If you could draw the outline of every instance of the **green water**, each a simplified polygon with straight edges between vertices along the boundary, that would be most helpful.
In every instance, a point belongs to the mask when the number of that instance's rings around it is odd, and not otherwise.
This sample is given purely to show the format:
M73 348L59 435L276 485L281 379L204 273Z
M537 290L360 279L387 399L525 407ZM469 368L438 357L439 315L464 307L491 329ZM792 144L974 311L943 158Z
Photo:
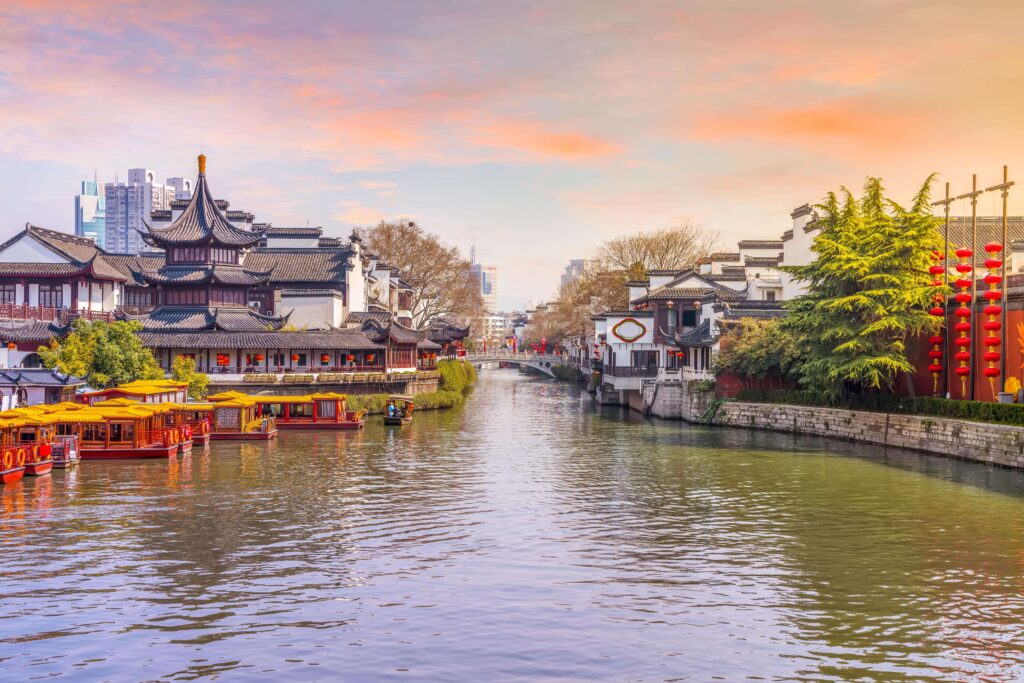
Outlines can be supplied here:
M0 586L0 670L6 680L447 680L455 681L868 680L1017 680L1023 677L1024 478L1021 474L942 459L805 438L648 421L618 409L598 409L573 385L487 370L463 409L419 414L407 428L384 428L376 417L363 433L286 432L273 444L224 442L171 462L98 462L0 491Z

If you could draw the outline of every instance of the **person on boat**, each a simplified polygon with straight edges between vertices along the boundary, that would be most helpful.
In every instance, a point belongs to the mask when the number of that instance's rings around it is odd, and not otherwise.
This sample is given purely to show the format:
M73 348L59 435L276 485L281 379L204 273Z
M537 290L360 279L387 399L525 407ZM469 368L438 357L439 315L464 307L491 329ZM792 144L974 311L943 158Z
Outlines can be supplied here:
M395 406L393 402L389 402L387 406L387 413L388 417L394 417L395 413Z

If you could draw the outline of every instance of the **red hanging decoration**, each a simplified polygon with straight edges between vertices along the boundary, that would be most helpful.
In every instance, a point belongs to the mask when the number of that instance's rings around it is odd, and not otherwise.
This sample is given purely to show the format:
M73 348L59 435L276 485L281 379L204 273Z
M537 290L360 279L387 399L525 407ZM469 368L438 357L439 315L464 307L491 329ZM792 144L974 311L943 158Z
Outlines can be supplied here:
M944 354L942 347L944 340L943 334L936 334L928 338L933 347L928 354L931 361L929 369L933 377L933 395L939 396L939 375L945 370L942 362ZM944 281L938 277L946 272L945 266L940 264L944 260L944 256L938 251L933 251L931 255L932 260L936 262L929 269L930 274L934 276L932 283L933 287L939 288L944 286ZM942 323L939 327L940 332L945 323L945 309L946 295L945 291L937 291L932 297L933 304L929 311L931 315L940 318Z
M973 305L971 292L972 282L970 277L974 267L967 261L973 257L972 249L961 248L954 253L961 261L954 267L960 275L955 284L960 291L954 296L959 305L954 314L961 320L955 325L955 329L960 335L954 342L959 349L954 357L960 364L955 370L956 375L960 377L962 386L961 398L967 398L967 382L971 372L969 363L971 359L970 349L971 341L969 334L971 330L971 310L969 306Z
M984 375L989 378L993 398L997 397L997 387L996 382L1001 373L999 366L1001 355L999 348L1001 344L1001 338L999 333L1003 326L1000 320L1003 310L999 303L1002 298L1002 293L999 288L1002 283L1002 278L999 272L1003 265L1003 261L999 256L1003 249L1000 243L993 241L985 245L985 251L989 254L984 264L989 273L984 277L984 281L988 286L988 290L982 293L987 302L984 312L987 318L982 327L989 333L982 342L987 348L982 358L989 363L983 370Z

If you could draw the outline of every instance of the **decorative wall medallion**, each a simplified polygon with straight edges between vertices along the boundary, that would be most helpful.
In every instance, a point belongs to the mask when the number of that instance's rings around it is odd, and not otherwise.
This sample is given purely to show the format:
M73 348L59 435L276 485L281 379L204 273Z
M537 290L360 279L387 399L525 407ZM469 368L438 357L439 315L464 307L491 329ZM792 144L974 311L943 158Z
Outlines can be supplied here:
M633 342L642 337L647 332L647 328L637 320L632 318L627 318L622 320L612 328L612 332L615 337L624 342L629 343Z

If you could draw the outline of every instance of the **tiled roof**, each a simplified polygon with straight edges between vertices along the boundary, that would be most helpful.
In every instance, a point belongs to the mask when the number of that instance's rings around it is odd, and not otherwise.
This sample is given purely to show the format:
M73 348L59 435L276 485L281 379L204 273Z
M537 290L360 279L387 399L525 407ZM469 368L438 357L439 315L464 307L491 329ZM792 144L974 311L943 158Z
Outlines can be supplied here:
M226 285L256 286L267 282L270 274L266 272L256 272L237 266L218 264L212 266L199 265L195 266L164 266L157 271L141 271L141 277L150 284L201 284L211 282Z
M152 348L175 348L182 349L197 348L220 349L274 349L347 350L379 349L383 346L373 342L361 331L333 330L329 331L252 332L228 332L224 331L202 332L143 332L138 335L145 345Z
M441 319L433 322L427 332L428 338L437 343L443 344L461 340L468 336L470 330L470 326L460 326L451 321Z
M361 324L369 320L373 320L385 324L389 323L391 319L391 313L384 311L371 311L369 312L350 312L346 318L346 323L354 323Z
M443 348L441 344L426 338L421 340L417 344L417 349L427 349L434 350Z
M748 318L776 318L786 315L781 301L748 300L742 299L740 300L726 301L716 304L716 308L722 307L724 317L729 319Z
M343 292L332 289L281 289L280 293L282 297L316 297L320 296L325 297L329 296L338 297L343 297Z
M736 262L740 261L740 254L737 252L717 252L710 255L711 260L714 262Z
M595 318L624 317L641 317L645 318L654 316L654 312L649 310L630 310L626 311L604 311Z
M984 260L984 245L993 240L999 242L1002 238L1002 217L977 217L976 226L976 241L974 250L979 264ZM971 239L971 217L951 217L949 223L949 242L957 247L964 246L969 246ZM1007 220L1007 238L1008 248L1013 242L1024 240L1024 216L1010 216ZM944 226L940 224L939 229L939 240L944 235ZM941 240L935 245L941 247Z
M764 257L755 257L747 256L745 259L745 266L777 266L781 260L780 256Z
M282 327L286 319L260 315L246 308L228 308L163 306L147 314L136 316L125 316L131 320L137 320L142 324L145 331L208 331L215 330L238 331L272 331Z
M9 262L0 262L0 275L38 275L71 276L82 272L85 268L79 265L67 263L31 263Z
M706 318L698 325L693 328L684 330L676 329L670 337L670 342L679 348L700 348L713 346L719 340L719 335L711 332L711 318Z
M408 328L393 321L385 324L373 319L367 319L362 326L362 330L374 341L383 343L386 339L390 338L399 343L414 343L419 341L425 337L425 333Z
M233 226L224 213L228 203L213 200L204 173L200 173L191 199L177 219L169 226L157 228L151 226L143 236L148 243L161 247L172 244L197 244L210 242L230 247L251 247L259 243L262 233L239 229Z
M71 375L66 375L54 370L39 368L31 369L0 369L0 385L11 386L79 386L85 384L85 380Z
M713 282L735 282L746 281L747 278L745 272L733 272L718 274L709 274L703 277Z
M104 254L102 259L128 279L126 284L136 286L146 286L146 282L142 277L142 272L148 270L156 270L164 264L164 255L160 253L156 255L148 254L137 255L131 254Z
M0 251L24 236L28 236L65 259L70 263L58 264L9 262L0 263L0 273L13 275L30 274L68 276L90 270L95 276L106 279L121 281L127 279L118 270L107 263L102 252L91 239L79 237L70 234L26 224L25 232L19 233L0 246Z
M739 249L779 249L783 248L783 240L743 240L738 242Z
M271 227L266 230L266 237L300 237L317 238L321 237L323 231L321 227Z
M700 299L714 295L721 294L721 290L709 287L686 287L684 288L664 288L653 291L638 301L651 300L686 299Z
M244 261L245 267L258 271L272 271L269 278L270 284L301 283L330 283L343 286L348 268L348 258L351 253L347 248L268 248L260 247L248 253Z
M318 242L318 246L323 247L338 247L342 245L342 240L338 238L334 237L320 237Z
M652 276L674 276L681 272L685 272L687 269L654 269L646 271L646 275L649 277Z
M66 330L62 327L49 322L37 321L33 321L16 326L9 327L5 326L0 327L0 341L47 341L52 337L61 337Z

